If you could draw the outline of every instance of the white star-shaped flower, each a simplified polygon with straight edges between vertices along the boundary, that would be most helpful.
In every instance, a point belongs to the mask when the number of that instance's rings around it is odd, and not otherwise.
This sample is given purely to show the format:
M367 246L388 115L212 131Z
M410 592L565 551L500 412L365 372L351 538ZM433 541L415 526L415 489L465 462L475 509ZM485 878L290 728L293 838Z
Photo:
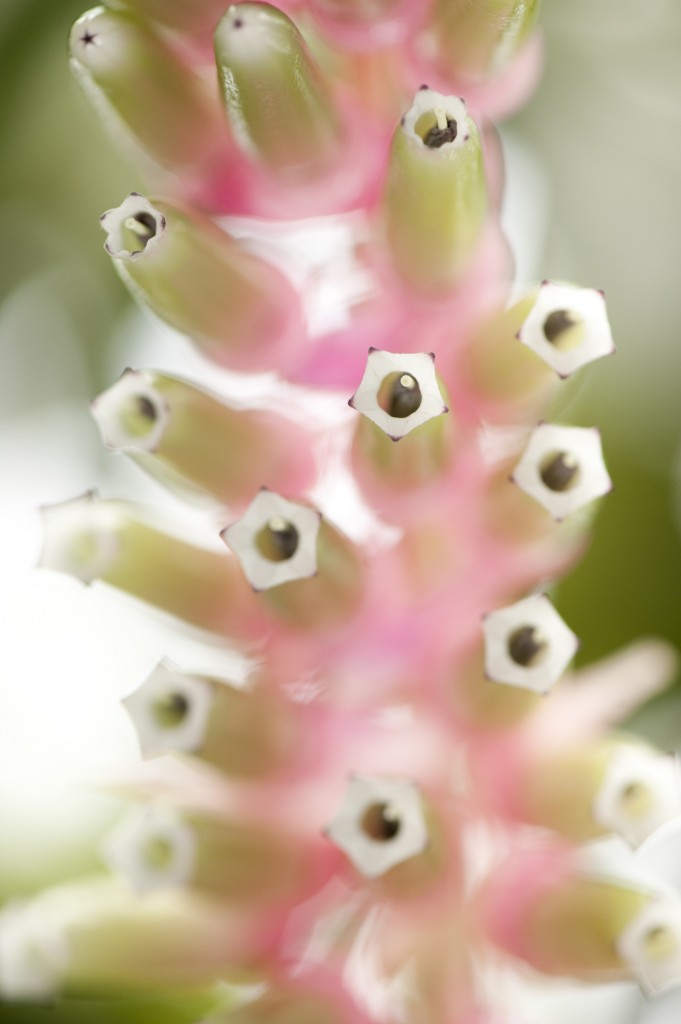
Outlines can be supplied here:
M264 488L256 496L242 517L221 533L222 538L238 558L249 582L255 590L265 590L284 583L315 576L318 570L317 557L317 542L321 519L319 512L307 506L290 501Z
M537 354L561 377L567 377L586 364L613 353L615 349L603 294L600 290L543 282L535 303L518 333L519 340Z
M436 153L443 148L452 149L461 148L470 136L469 116L465 102L461 97L445 95L424 86L416 92L413 103L402 119L402 128L426 147L431 148L425 140L429 132L433 129L441 133L440 140L432 146L432 152ZM455 126L448 131L453 121Z
M156 209L148 199L136 192L131 192L119 207L108 210L100 218L101 227L108 233L104 246L111 256L118 259L133 260L138 259L157 245L166 227L165 217Z
M483 620L485 671L488 678L495 681L545 694L565 671L579 645L577 637L568 627L545 595L536 595L489 614Z
M167 888L181 887L189 883L193 875L196 858L196 840L194 831L178 814L167 808L159 806L150 806L133 810L106 839L102 847L102 858L109 868L123 877L136 892L145 893Z
M399 354L370 348L362 382L349 402L352 407L372 421L390 437L396 441L431 419L448 412L438 384L434 366L434 356L430 353Z
M345 852L358 871L367 878L376 878L397 865L423 852L428 844L429 838L420 791L410 780L352 776L349 781L343 802L336 815L325 832L333 843Z
M675 900L665 901L660 900L647 905L624 931L618 940L617 947L618 954L631 969L643 991L651 997L681 985L681 902Z
M91 411L100 431L105 445L113 450L156 452L167 426L170 414L168 403L153 385L152 375L141 371L126 370L116 383L97 397L92 404Z
M593 804L593 817L597 823L618 833L633 847L637 847L660 827L681 815L681 781L677 759L673 756L660 754L633 745L620 747L612 756L607 766L604 778Z
M169 662L164 661L159 664L137 690L128 697L123 702L135 725L143 757L150 758L172 751L189 753L200 749L205 738L208 721L214 700L213 686L207 679L182 673Z
M114 504L99 502L92 491L77 498L41 509L44 532L43 544L39 562L39 567L67 573L88 584L104 574L117 555L119 548L118 530L122 523L120 511Z
M600 433L594 428L580 428L540 424L533 432L522 456L512 473L512 480L524 491L538 502L557 520L561 520L611 490L612 483L604 463Z
M69 957L68 943L64 934L42 911L38 903L17 901L6 904L0 912L0 1001L27 1001L34 1002L48 1000L57 994L61 978L67 966Z

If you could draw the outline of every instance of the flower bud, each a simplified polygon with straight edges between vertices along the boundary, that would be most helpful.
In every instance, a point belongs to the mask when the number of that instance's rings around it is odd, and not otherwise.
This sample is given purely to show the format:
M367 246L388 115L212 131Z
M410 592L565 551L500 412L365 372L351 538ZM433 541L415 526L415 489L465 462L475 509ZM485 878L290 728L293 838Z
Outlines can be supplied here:
M323 628L347 619L358 607L363 587L363 573L358 554L350 541L311 507L289 501L266 489L262 489L241 518L223 531L222 537L240 561L246 579L273 611L293 628Z
M274 694L265 694L256 688L239 688L222 681L184 673L167 662L161 662L140 687L123 702L135 726L143 757L149 758L172 752L191 754L234 777L255 778L269 775L293 756L297 733L289 705Z
M466 0L436 0L432 13L430 39L434 57L443 67L462 77L477 78L500 71L527 39L534 28L539 12L540 0L486 0L472 5Z
M594 289L581 288L544 281L540 287L533 305L518 331L518 340L537 355L560 377L566 378L584 366L615 351L603 293Z
M417 92L412 106L402 119L393 135L384 200L385 228L389 251L396 270L406 283L415 290L433 293L447 290L460 278L469 265L480 238L486 216L487 198L483 161L478 131L461 98L442 95L425 87Z
M244 582L238 563L224 554L194 546L157 529L145 521L143 509L118 501L98 501L92 493L43 510L44 538L39 567L67 573L88 584L97 579L199 628L243 640L254 635L258 619L251 592Z
M293 185L316 179L331 169L340 156L343 135L330 93L321 73L313 61L297 28L283 12L266 3L239 3L231 5L218 25L214 39L219 81L235 141L240 148L282 182Z
M539 693L546 693L563 674L578 648L578 639L564 622L545 595L536 595L489 614L485 617L483 625L485 648L485 670L488 678L496 682L527 689Z
M313 844L275 828L175 811L158 804L132 810L105 840L102 849L102 857L109 868L124 878L129 886L140 893L188 887L231 903L273 909L275 905L303 899L325 878L325 859L318 844Z
M513 473L512 480L527 494L547 510L554 519L561 520L610 491L612 486L603 458L600 433L595 429L565 427L541 423L533 432L525 450Z
M434 356L429 353L397 354L370 348L362 382L348 404L362 415L356 426L353 444L353 459L360 481L392 492L399 491L407 493L442 476L451 462L453 443L453 426L448 411L434 367Z
M630 972L629 964L619 948L622 938L641 912L651 903L652 896L643 890L583 876L566 858L564 851L549 847L522 854L518 853L486 881L479 905L479 921L489 939L508 953L524 960L538 970L550 975L570 975L590 980L604 976L626 978Z
M185 495L196 491L209 493L226 505L244 505L263 483L274 486L287 485L301 491L310 486L314 477L314 463L310 440L301 428L275 413L234 408L182 380L153 372L138 372L127 370L119 381L95 400L92 410L106 445L111 449L123 451L159 481Z
M123 127L138 148L163 167L179 169L201 164L216 150L220 137L219 117L211 96L200 81L153 29L130 11L97 7L83 15L73 26L70 37L71 67L79 84L98 112L113 122L112 129Z
M617 744L611 752L593 799L592 810L593 819L603 828L617 832L635 848L664 824L681 816L681 780L678 762L675 757L658 753L632 744Z
M113 258L118 273L132 293L168 325L189 337L207 357L231 368L250 371L270 368L273 361L279 364L284 353L292 359L303 340L300 301L293 288L279 271L259 258L242 251L228 235L202 216L165 201L152 203L137 193L131 193L118 208L107 211L100 219L107 236L105 248Z

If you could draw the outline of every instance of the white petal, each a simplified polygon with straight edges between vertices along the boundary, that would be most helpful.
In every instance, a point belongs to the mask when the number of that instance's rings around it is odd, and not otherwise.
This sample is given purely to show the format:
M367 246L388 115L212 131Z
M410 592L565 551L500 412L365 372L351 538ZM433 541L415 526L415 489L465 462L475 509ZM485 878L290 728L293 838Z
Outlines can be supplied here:
M357 390L350 401L353 408L368 418L394 439L403 437L422 424L448 411L436 378L433 355L426 353L416 353L402 354L373 349L369 353L363 378ZM385 378L391 374L407 374L416 380L421 392L421 402L418 409L406 417L393 417L379 405L378 397L381 386Z
M512 479L519 487L543 506L557 521L562 519L611 490L612 484L604 463L600 434L596 429L558 426L550 424L540 424L533 432L524 453L513 471ZM562 490L553 489L541 478L547 462L559 454L571 457L577 468L572 482Z
M207 725L214 699L213 685L206 679L182 673L170 663L162 661L136 691L123 701L135 725L143 756L147 758L173 751L189 753L200 749L204 741ZM174 725L164 724L158 712L159 704L172 697L183 701L186 710L180 720Z
M184 886L192 879L196 858L196 839L192 829L179 815L163 807L154 806L133 810L106 839L102 848L102 858L109 868L124 877L132 888L141 893ZM157 848L163 849L162 859L156 859L153 855Z
M649 995L655 995L681 985L681 902L675 901L666 902L660 901L648 905L623 932L617 944L618 953L630 967L644 992Z
M261 489L242 517L221 533L223 539L239 559L247 579L256 590L265 590L291 581L313 577L317 572L317 541L321 518L317 511L307 506L292 502L266 489ZM298 543L295 551L291 557L276 562L264 556L257 546L257 538L272 519L281 519L293 526L298 535Z
M127 370L115 384L98 396L92 404L92 413L99 428L105 445L112 449L126 451L144 451L153 453L158 447L168 424L170 410L166 401L153 386L151 375L140 371ZM126 413L135 402L146 404L149 410L149 432L141 435L130 430L126 420Z
M542 693L546 693L564 672L578 647L578 639L555 610L549 599L544 595L537 595L523 600L486 616L483 623L486 674L492 680ZM521 664L511 655L511 641L518 632L527 628L535 630L545 645L534 664Z
M114 504L98 502L92 492L78 498L41 509L44 531L43 545L39 563L40 567L70 574L86 584L103 575L116 557L119 545L117 531L122 523L121 514Z
M681 815L681 781L677 759L673 756L657 754L632 745L618 749L609 762L601 787L594 801L593 816L596 822L617 832L634 847L639 845L661 826Z
M361 874L369 878L378 877L393 867L423 852L427 846L429 838L419 788L410 780L363 777L352 777L349 782L343 803L327 830L328 837L344 851ZM399 827L393 838L373 838L363 825L365 816L371 809L385 807L394 815Z
M133 191L128 196L121 205L106 212L100 218L101 227L108 233L105 248L113 258L132 260L138 259L157 245L165 229L166 224L165 217L143 196ZM139 249L136 244L129 247L133 240L133 233L126 229L126 222L141 215L149 222L151 233L149 237L139 239Z
M562 377L567 377L583 366L615 351L603 293L597 290L544 282L540 288L536 302L522 326L518 335L520 341L535 352ZM557 311L572 314L578 319L581 330L579 343L564 349L547 339L545 327L548 318Z

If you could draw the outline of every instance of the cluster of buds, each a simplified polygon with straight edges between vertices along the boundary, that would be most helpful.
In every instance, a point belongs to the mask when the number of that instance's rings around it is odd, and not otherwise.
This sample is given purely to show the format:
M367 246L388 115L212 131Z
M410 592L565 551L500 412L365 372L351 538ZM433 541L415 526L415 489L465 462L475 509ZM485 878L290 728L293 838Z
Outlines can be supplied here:
M128 370L91 405L106 447L128 456L165 487L203 506L204 526L188 537L146 507L87 495L46 509L42 567L115 588L197 635L216 652L224 644L248 658L248 678L234 681L165 660L144 680L130 680L125 704L144 760L173 756L191 784L142 775L126 792L136 805L101 845L109 876L37 897L0 914L0 989L7 999L146 991L205 992L204 1024L481 1024L502 1018L485 980L504 957L550 975L597 981L632 978L651 994L681 982L681 902L670 893L597 876L584 865L583 844L616 833L635 848L681 812L675 760L608 728L670 680L674 657L650 640L585 673L569 673L579 641L544 591L584 552L594 505L611 487L598 431L549 421L572 376L614 350L603 293L552 281L513 294L511 256L499 225L502 158L492 121L507 117L532 91L539 71L538 0L288 0L280 5L202 0L114 0L77 20L70 38L72 69L103 119L136 154L161 200L134 192L100 218L113 264L139 304L198 349L207 371L199 382L152 370ZM244 375L268 372L269 393L247 408L239 397ZM353 503L338 498L352 480Z

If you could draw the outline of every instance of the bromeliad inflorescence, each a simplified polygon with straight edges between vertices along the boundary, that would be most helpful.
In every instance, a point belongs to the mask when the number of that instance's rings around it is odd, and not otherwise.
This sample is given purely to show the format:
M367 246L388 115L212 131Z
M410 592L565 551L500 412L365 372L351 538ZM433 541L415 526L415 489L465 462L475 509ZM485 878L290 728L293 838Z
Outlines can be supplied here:
M140 803L101 846L110 877L44 895L0 914L0 989L7 998L202 991L208 1024L478 1024L503 1017L489 982L504 955L547 974L592 980L635 978L655 992L681 980L681 903L661 894L588 874L580 844L616 832L634 846L681 812L676 763L607 727L669 681L673 660L663 645L644 643L576 680L567 671L579 640L543 591L583 553L592 505L611 488L597 431L553 423L552 403L572 375L614 350L603 294L550 281L513 295L511 259L499 225L501 158L491 124L511 113L534 87L541 52L535 25L539 4L515 0L289 0L281 5L193 0L114 0L82 16L70 33L71 61L78 80L107 125L134 150L153 197L133 192L102 216L106 250L131 293L157 320L187 337L206 362L203 380L180 379L160 370L128 370L92 404L103 440L183 498L209 500L203 535L181 536L143 507L87 495L46 509L42 566L114 588L248 657L250 675L238 685L165 660L145 679L130 679L125 705L144 760L172 754L194 771L194 787L127 787ZM242 374L270 371L260 405L244 407L234 373L226 390L218 366Z

